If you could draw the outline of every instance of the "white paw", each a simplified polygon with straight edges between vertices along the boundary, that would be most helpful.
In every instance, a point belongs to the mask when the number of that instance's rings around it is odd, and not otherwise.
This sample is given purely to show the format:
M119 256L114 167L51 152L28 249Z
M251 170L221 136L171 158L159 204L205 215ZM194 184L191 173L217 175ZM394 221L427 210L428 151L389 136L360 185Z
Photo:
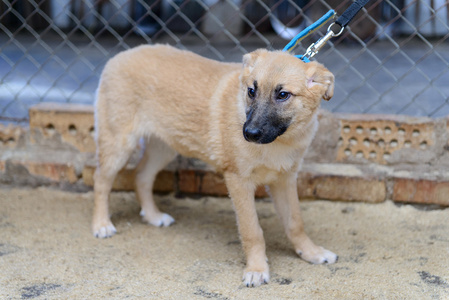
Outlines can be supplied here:
M297 251L297 254L303 259L313 264L331 264L335 263L338 259L338 256L334 253L321 247L316 247L318 248L313 250L315 251L311 251L308 253L300 251Z
M117 231L113 224L111 223L109 224L101 227L97 229L94 229L93 233L96 238L108 238L113 236Z
M243 281L244 285L248 287L255 287L259 286L263 284L267 284L269 281L269 273L268 271L266 272L247 272L244 274Z
M159 213L151 217L147 216L143 209L140 213L140 214L145 222L147 222L152 225L158 227L167 227L174 223L175 222L174 218L169 215L165 213Z

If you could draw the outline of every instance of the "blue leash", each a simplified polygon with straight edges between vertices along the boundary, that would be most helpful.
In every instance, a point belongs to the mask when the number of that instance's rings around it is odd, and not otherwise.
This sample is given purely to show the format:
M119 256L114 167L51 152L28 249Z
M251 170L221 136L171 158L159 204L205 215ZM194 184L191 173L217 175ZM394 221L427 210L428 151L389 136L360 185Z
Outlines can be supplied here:
M349 23L358 13L370 0L355 0L346 10L335 22L330 24L328 28L327 33L316 42L310 45L306 51L305 55L296 55L294 56L302 60L307 63L310 62L310 58L316 55L321 48L325 45L327 41L333 37L340 36L344 29ZM318 20L314 23L306 28L297 35L284 47L283 52L291 52L298 44L302 40L306 37L320 28L332 18L337 14L334 10L330 10ZM339 31L334 31L331 29L333 25L339 26Z
M286 52L290 52L305 38L322 27L325 24L337 14L334 10L329 10L328 12L315 22L303 30L297 35L284 47L282 51ZM328 29L328 33L320 39L315 43L309 46L309 47L304 55L296 55L294 56L308 63L313 56L318 53L319 49L332 37L340 35L343 30L343 26L339 32L340 33L336 34L329 28L336 23L332 23Z
M306 37L308 36L320 28L332 18L337 14L334 10L330 10L318 20L303 30L297 35L284 47L282 51L284 51L291 52L298 44L301 41Z

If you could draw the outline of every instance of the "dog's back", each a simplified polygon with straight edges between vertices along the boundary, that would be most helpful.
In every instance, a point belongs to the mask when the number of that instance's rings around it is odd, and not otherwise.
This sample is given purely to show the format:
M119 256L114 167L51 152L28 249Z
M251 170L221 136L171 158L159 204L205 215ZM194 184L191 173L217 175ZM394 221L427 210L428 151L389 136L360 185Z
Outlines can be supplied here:
M119 135L124 130L129 131L125 135L147 136L154 134L160 137L168 144L184 155L191 156L201 156L200 158L209 162L210 157L204 153L204 146L210 144L210 130L211 110L215 97L216 89L228 74L236 79L242 64L223 63L208 59L190 52L163 45L149 46L145 45L122 52L109 61L105 67L99 86L96 107L96 118L102 120L97 125L100 139L103 135L110 133L111 137ZM233 85L231 90L222 91L234 99L237 95L237 88ZM185 130L185 124L189 124L189 131Z

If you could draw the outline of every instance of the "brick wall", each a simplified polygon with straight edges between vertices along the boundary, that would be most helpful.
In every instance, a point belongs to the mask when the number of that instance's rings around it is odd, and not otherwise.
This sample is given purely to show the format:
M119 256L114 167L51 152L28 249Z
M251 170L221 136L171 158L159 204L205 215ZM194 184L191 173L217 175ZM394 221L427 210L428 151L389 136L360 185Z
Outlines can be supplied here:
M320 117L320 128L308 154L298 178L300 197L306 199L323 199L347 201L380 202L390 199L398 202L449 205L449 119L416 118L393 115L358 115L332 114L321 110ZM93 107L85 105L42 103L29 109L30 120L28 128L17 126L5 126L0 124L0 183L10 185L52 185L75 190L90 190L93 184L93 174L95 167L94 153L95 149ZM221 176L213 172L211 168L197 160L179 157L159 174L155 184L155 191L205 195L227 195L226 187ZM132 190L136 157L120 172L114 184L114 190ZM267 197L264 187L257 189L257 196Z

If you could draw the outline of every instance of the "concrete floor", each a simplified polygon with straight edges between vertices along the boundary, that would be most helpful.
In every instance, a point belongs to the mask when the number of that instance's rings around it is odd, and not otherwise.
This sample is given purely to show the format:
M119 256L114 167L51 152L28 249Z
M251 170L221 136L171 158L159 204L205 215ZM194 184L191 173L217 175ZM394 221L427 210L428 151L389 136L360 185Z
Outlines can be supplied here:
M111 204L112 219L119 233L111 239L99 240L92 237L90 230L91 211L93 204L93 193L76 194L58 191L47 188L31 189L0 188L0 299L256 299L449 299L449 237L448 210L425 210L407 205L398 206L390 202L375 204L317 201L302 203L303 216L308 234L317 243L339 254L339 261L332 265L312 265L298 259L286 238L270 201L258 201L257 208L266 241L272 282L257 288L246 288L241 283L244 260L230 200L223 198L178 199L170 195L156 197L161 209L175 217L176 223L168 228L155 228L142 223L138 215L139 209L133 193L113 193Z

